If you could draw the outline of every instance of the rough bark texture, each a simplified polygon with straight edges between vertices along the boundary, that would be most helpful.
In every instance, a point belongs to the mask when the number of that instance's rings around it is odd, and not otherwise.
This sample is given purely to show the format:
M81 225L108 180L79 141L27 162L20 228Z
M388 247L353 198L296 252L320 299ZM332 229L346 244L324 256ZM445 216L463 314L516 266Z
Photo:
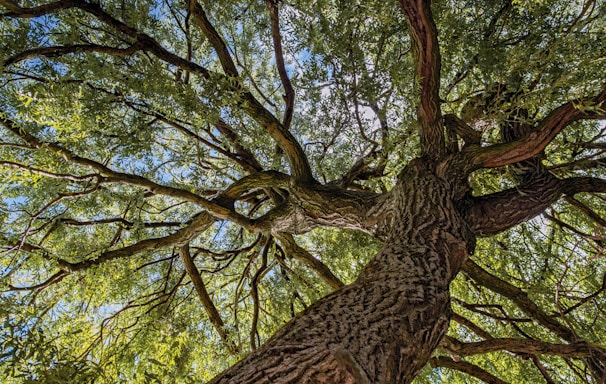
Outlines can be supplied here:
M461 218L452 200L451 188L446 181L440 180L418 160L412 162L403 172L392 194L395 201L392 229L384 246L363 271L356 282L337 291L321 300L287 324L270 341L211 382L215 384L224 383L325 383L344 384L377 383L409 383L425 365L447 330L450 314L448 285L451 279L472 249L474 243L473 236Z

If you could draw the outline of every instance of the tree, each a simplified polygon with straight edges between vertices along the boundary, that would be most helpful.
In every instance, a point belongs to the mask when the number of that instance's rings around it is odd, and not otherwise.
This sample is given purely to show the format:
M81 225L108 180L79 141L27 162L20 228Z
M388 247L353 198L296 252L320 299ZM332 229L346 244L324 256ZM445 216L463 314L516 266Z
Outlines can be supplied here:
M169 1L108 2L65 0L47 2L2 0L2 61L0 168L2 175L2 334L0 361L8 382L199 382L224 383L354 383L469 382L470 377L491 383L606 382L605 243L606 78L603 69L606 52L606 2L597 0L419 1Z

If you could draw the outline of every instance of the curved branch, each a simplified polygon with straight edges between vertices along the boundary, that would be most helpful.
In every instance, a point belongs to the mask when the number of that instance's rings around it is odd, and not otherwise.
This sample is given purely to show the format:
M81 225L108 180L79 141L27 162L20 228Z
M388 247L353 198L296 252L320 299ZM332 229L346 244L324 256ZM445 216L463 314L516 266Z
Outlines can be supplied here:
M98 174L79 175L65 174L55 173L51 172L41 169L18 163L10 161L0 161L0 166L5 166L9 167L23 170L31 173L54 179L62 179L77 182L87 181L100 178Z
M43 57L56 57L74 53L87 52L103 53L115 56L128 56L133 54L136 52L144 49L144 44L141 42L137 42L126 48L120 48L94 44L80 44L65 46L52 46L35 48L24 51L5 60L4 65L8 66L30 58Z
M480 148L476 146L467 150L465 154L471 158L472 169L499 167L528 159L540 153L555 137L561 130L574 121L584 119L606 118L606 86L601 93L595 97L567 102L555 109L542 120L534 131L522 138L511 142ZM590 108L585 108L586 104Z
M420 83L420 100L418 112L421 128L421 155L440 160L445 153L445 143L439 96L441 58L438 44L437 29L432 17L430 4L430 0L400 0L408 22L416 68L415 72L417 79Z
M196 0L190 0L188 6L190 11L193 15L196 22L213 47L218 56L224 71L225 71L226 75L233 77L238 77L238 72L225 43L217 31L207 17L203 9Z
M504 231L528 220L540 214L560 197L563 191L561 181L554 177L546 177L520 187L513 188L487 195L469 198L462 213L470 226L477 236L491 236Z
M485 270L470 259L468 259L462 269L467 275L479 284L498 294L508 298L516 304L525 314L534 319L541 325L553 332L562 339L568 342L574 342L578 341L577 335L570 329L563 325L555 318L546 313L533 301L529 298L527 293L521 289L499 278Z
M231 90L241 96L241 101L238 106L245 112L264 127L285 153L288 158L294 177L303 182L309 182L313 180L311 168L303 149L291 132L282 125L279 120L256 99L251 92L247 90L236 81ZM77 8L97 17L100 21L132 38L140 49L151 52L158 58L179 68L184 71L198 74L208 80L213 76L219 78L225 77L212 72L190 60L185 59L169 51L154 39L148 35L133 28L104 11L100 4L92 2L74 1L60 7L48 8L47 12L71 8ZM233 77L237 76L233 62L226 47L218 33L206 19L209 39L214 46L228 76L229 83L233 83ZM203 12L197 3L192 2L192 7ZM12 8L23 9L12 3ZM13 12L18 17L20 12ZM205 21L201 19L203 26Z
M309 165L308 160L301 146L289 130L290 121L285 121L284 125L256 99L250 91L244 90L240 94L244 101L241 106L246 112L258 122L264 126L267 131L277 143L287 156L292 169L293 175L299 180L305 182L313 180L311 169ZM202 31L209 40L218 56L224 71L229 77L237 77L238 73L235 65L223 40L206 16L205 12L196 0L189 0L189 8Z
M2 14L2 16L9 17L32 18L38 17L64 9L75 7L78 1L69 0L59 1L38 6L29 8L20 6L12 0L0 0L0 4L10 10L10 12Z

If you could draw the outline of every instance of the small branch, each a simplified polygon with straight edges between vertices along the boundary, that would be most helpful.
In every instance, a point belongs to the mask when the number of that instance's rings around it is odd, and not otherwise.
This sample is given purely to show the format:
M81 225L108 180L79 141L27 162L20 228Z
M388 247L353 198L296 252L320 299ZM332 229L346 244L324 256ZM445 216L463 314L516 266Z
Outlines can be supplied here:
M91 174L79 176L75 175L54 173L26 165L14 162L8 161L0 161L0 165L24 170L28 172L41 175L49 178L58 179L62 179L77 182L89 181L95 178L99 178L99 174Z
M26 290L31 291L35 290L37 291L42 290L52 285L60 282L67 274L66 272L61 270L53 275L45 281L41 283L37 284L33 286L21 287L9 286L9 291L24 291Z
M265 2L270 14L272 35L274 48L274 54L279 75L285 92L284 96L285 108L282 124L286 130L290 128L291 123L294 110L295 92L287 72L286 70L282 46L282 40L280 32L279 19L278 2L274 0L266 0Z
M300 261L313 270L334 289L342 288L345 284L339 279L332 272L328 267L306 250L298 245L296 243L292 235L285 233L280 233L275 236L280 242L286 253L288 255Z
M460 324L466 327L479 336L485 339L492 339L493 337L492 335L478 326L474 323L468 319L458 314L453 312L451 316L451 319Z
M182 246L192 240L205 230L216 220L206 212L202 212L196 215L188 225L172 234L164 237L147 239L138 242L132 245L118 249L104 252L94 259L73 263L61 259L57 260L59 264L60 269L70 272L74 272L87 269L106 262L125 257L129 257L144 251L158 249L171 246Z
M259 292L258 285L261 279L266 272L268 267L268 252L273 242L273 238L270 235L266 240L261 254L262 262L258 268L250 283L251 287L251 294L253 301L253 317L251 322L250 341L251 349L253 350L257 349L259 341L258 328L259 309L260 305L259 300Z
M489 384L508 384L508 383L498 378L487 371L481 368L476 365L463 361L456 361L449 358L445 356L438 356L431 359L430 363L432 367L441 367L453 369L467 374L477 378Z
M69 0L59 1L29 8L20 6L12 0L0 0L0 4L10 10L10 12L2 14L2 16L7 17L33 18L43 16L47 14L56 12L65 9L74 7L78 1Z
M189 244L187 243L179 248L179 255L180 255L187 273L194 286L200 300L214 327L229 350L232 354L236 354L238 351L234 343L229 338L225 329L225 325L219 313L206 289L205 285L189 251Z
M76 155L67 149L55 143L43 142L20 127L14 122L4 117L0 113L0 124L4 125L7 129L36 149L46 149L59 154L67 161L92 169L107 177L104 181L115 182L119 182L144 188L154 193L171 196L195 203L205 208L217 218L230 220L246 228L250 228L250 220L234 211L210 200L204 198L196 194L183 189L161 185L154 182L141 176L114 171L102 164L93 160Z
M536 303L529 298L526 292L510 283L500 279L482 268L470 259L468 259L462 268L465 273L476 282L492 291L509 299L515 303L525 314L534 319L541 325L553 332L559 337L568 342L575 342L580 340L574 331L563 325L553 317L544 312Z
M599 215L589 207L578 200L572 197L568 196L564 198L567 202L576 207L595 222L595 223L604 228L606 228L606 220Z

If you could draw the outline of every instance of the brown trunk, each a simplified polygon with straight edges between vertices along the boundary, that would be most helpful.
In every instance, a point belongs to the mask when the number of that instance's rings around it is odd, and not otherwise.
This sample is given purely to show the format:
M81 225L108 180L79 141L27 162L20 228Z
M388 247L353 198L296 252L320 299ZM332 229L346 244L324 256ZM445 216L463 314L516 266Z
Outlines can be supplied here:
M395 210L391 233L384 246L363 271L356 282L329 295L292 320L263 346L211 382L215 384L266 383L330 383L334 384L385 383L409 383L423 367L447 330L450 314L448 286L452 276L473 247L473 238L452 202L451 189L446 181L438 179L417 160L405 169L392 193Z

